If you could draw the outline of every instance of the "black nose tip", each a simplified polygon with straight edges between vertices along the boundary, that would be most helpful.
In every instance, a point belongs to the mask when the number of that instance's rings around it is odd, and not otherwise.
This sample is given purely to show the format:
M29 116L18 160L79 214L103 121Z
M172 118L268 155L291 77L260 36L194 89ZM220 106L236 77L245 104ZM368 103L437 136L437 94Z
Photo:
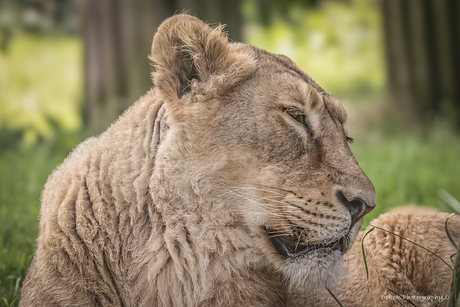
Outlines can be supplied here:
M351 198L349 201L341 191L337 191L337 197L340 202L349 212L351 216L351 224L350 228L352 228L364 215L368 213L372 210L374 206L370 206L365 202L363 198L359 197L360 196Z

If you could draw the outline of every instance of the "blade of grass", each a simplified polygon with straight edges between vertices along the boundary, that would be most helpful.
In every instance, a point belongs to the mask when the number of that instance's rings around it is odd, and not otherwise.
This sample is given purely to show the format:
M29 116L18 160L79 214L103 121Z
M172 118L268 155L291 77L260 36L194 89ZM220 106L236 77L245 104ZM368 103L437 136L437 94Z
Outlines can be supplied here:
M448 292L450 292L450 288L444 292L440 298L439 298L434 306L435 307L439 305L440 303L444 301L444 296L447 295Z
M458 293L456 285L457 283L456 272L459 268L458 264L454 266L454 268L452 284L450 291L450 298L448 306L451 307L457 307L457 301ZM460 257L457 257L456 259L457 263L459 259L458 258Z
M447 221L453 216L457 213L452 213L446 220L444 224L447 236L452 244L457 249L457 253L451 256L450 257L450 261L454 263L454 273L452 277L452 283L450 289L448 306L450 307L457 306L458 295L458 291L457 286L460 280L456 280L460 276L456 273L460 272L460 249L450 235L449 230L447 226ZM439 195L443 200L453 208L456 206L458 207L455 211L459 212L460 207L460 203L451 195L444 190L440 190ZM456 255L455 262L451 260L454 255Z
M457 200L450 194L445 190L444 189L440 189L438 192L438 196L446 203L455 211L459 213L460 213L460 202Z
M445 226L446 234L451 242L457 249L456 258L454 263L452 283L451 286L448 305L450 307L458 306L457 302L458 298L459 289L457 288L460 283L460 274L456 274L460 272L460 247L452 239L448 230L447 223L449 218L456 214L452 214L446 219ZM460 203L453 197L449 193L444 190L439 190L439 196L447 203L453 208L456 206L458 207L456 210L458 213L460 208ZM451 260L452 262L452 255Z
M371 226L378 229L394 235L415 245L421 248L430 253L439 259L443 262L452 270L454 269L442 258L433 252L422 246L412 241L394 233L385 229L378 227L379 226L369 225Z
M391 293L395 294L400 297L401 297L401 296L387 287L387 291L389 291ZM397 301L401 306L405 307L405 305L401 302L399 298L396 299Z
M448 237L453 246L457 249L457 245L454 241L449 232L448 227L448 222L449 218L455 215L458 215L455 213L453 213L446 219L445 224L445 230Z
M456 279L460 276L456 273L460 271L460 258L459 249L457 249L457 253L454 266L453 277L450 291L448 307L457 307L458 293L457 285L458 285L460 280Z
M366 274L367 279L366 284L369 280L369 275L367 262L364 247L364 245L363 245L365 237L372 231L376 228L375 227L373 228L372 228L363 236L361 244L362 246L362 251L364 263L365 264Z
M453 279L454 295L455 293L454 298L455 307L456 306L458 306L457 301L458 295L456 283L457 280L456 275L456 270L454 270L453 275ZM457 268L458 270L458 265ZM458 260L457 258L456 260Z
M451 259L455 256L456 256L457 253L455 253L451 255L450 258L452 265L455 265L455 263L453 259Z
M344 307L343 306L341 303L335 296L331 291L329 288L326 288L329 293L334 299L336 301L340 307Z

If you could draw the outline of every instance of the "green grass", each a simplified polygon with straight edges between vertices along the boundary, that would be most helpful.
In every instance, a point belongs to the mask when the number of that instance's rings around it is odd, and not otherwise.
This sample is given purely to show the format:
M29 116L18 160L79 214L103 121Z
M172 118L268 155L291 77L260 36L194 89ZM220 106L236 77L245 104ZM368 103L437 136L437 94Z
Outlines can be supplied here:
M19 131L24 145L31 146L41 138L52 138L55 133L55 128L67 131L77 131L81 126L82 74L82 45L78 37L66 36L41 35L22 33L14 36L5 52L0 51L0 129Z
M30 263L38 230L38 217L41 191L48 176L51 172L63 159L68 153L68 149L58 149L54 146L44 145L35 146L32 150L26 151L7 149L0 151L0 306L14 306L18 303L21 286L27 269Z
M40 35L29 33L17 33L11 41L6 51L0 51L0 306L14 306L18 304L20 289L33 252L38 228L38 216L41 190L49 174L78 142L81 137L70 135L58 135L66 131L75 131L81 127L82 49L81 41L76 37L53 35ZM42 139L48 139L47 144Z
M409 204L415 204L438 208L442 211L453 212L451 208L440 199L438 195L441 189L445 190L455 198L460 200L460 137L455 135L448 131L440 129L436 129L428 135L421 135L417 133L400 133L385 136L374 132L357 138L351 148L359 164L376 188L377 207L365 217L365 221L370 221L393 207Z

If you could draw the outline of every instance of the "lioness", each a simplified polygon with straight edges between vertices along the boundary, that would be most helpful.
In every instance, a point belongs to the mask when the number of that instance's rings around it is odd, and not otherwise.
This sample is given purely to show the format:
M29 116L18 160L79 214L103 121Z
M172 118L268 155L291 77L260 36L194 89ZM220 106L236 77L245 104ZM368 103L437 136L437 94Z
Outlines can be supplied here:
M43 193L37 247L22 290L21 306L282 306L288 303L288 290L332 286L340 275L343 254L351 247L362 224L362 219L376 204L374 188L357 163L347 144L346 113L339 101L328 94L286 57L270 53L247 44L230 43L219 27L213 29L190 15L177 15L166 20L158 29L153 41L151 58L155 66L153 80L155 87L132 106L105 132L80 144L50 176Z

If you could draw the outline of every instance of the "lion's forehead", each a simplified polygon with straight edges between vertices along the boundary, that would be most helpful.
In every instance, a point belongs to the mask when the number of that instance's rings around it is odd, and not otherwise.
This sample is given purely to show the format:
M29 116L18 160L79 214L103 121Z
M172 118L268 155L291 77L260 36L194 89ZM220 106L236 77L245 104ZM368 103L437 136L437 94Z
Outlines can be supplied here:
M269 86L268 92L277 97L276 103L281 104L286 103L290 103L306 107L306 111L314 110L317 106L321 106L323 101L331 117L344 125L347 118L347 114L341 102L336 98L329 94L314 81L309 75L304 72L290 59L286 56L273 54L262 49L247 44L237 43L232 48L236 48L240 51L250 53L256 60L258 70L254 73L259 75L262 80L262 85Z

